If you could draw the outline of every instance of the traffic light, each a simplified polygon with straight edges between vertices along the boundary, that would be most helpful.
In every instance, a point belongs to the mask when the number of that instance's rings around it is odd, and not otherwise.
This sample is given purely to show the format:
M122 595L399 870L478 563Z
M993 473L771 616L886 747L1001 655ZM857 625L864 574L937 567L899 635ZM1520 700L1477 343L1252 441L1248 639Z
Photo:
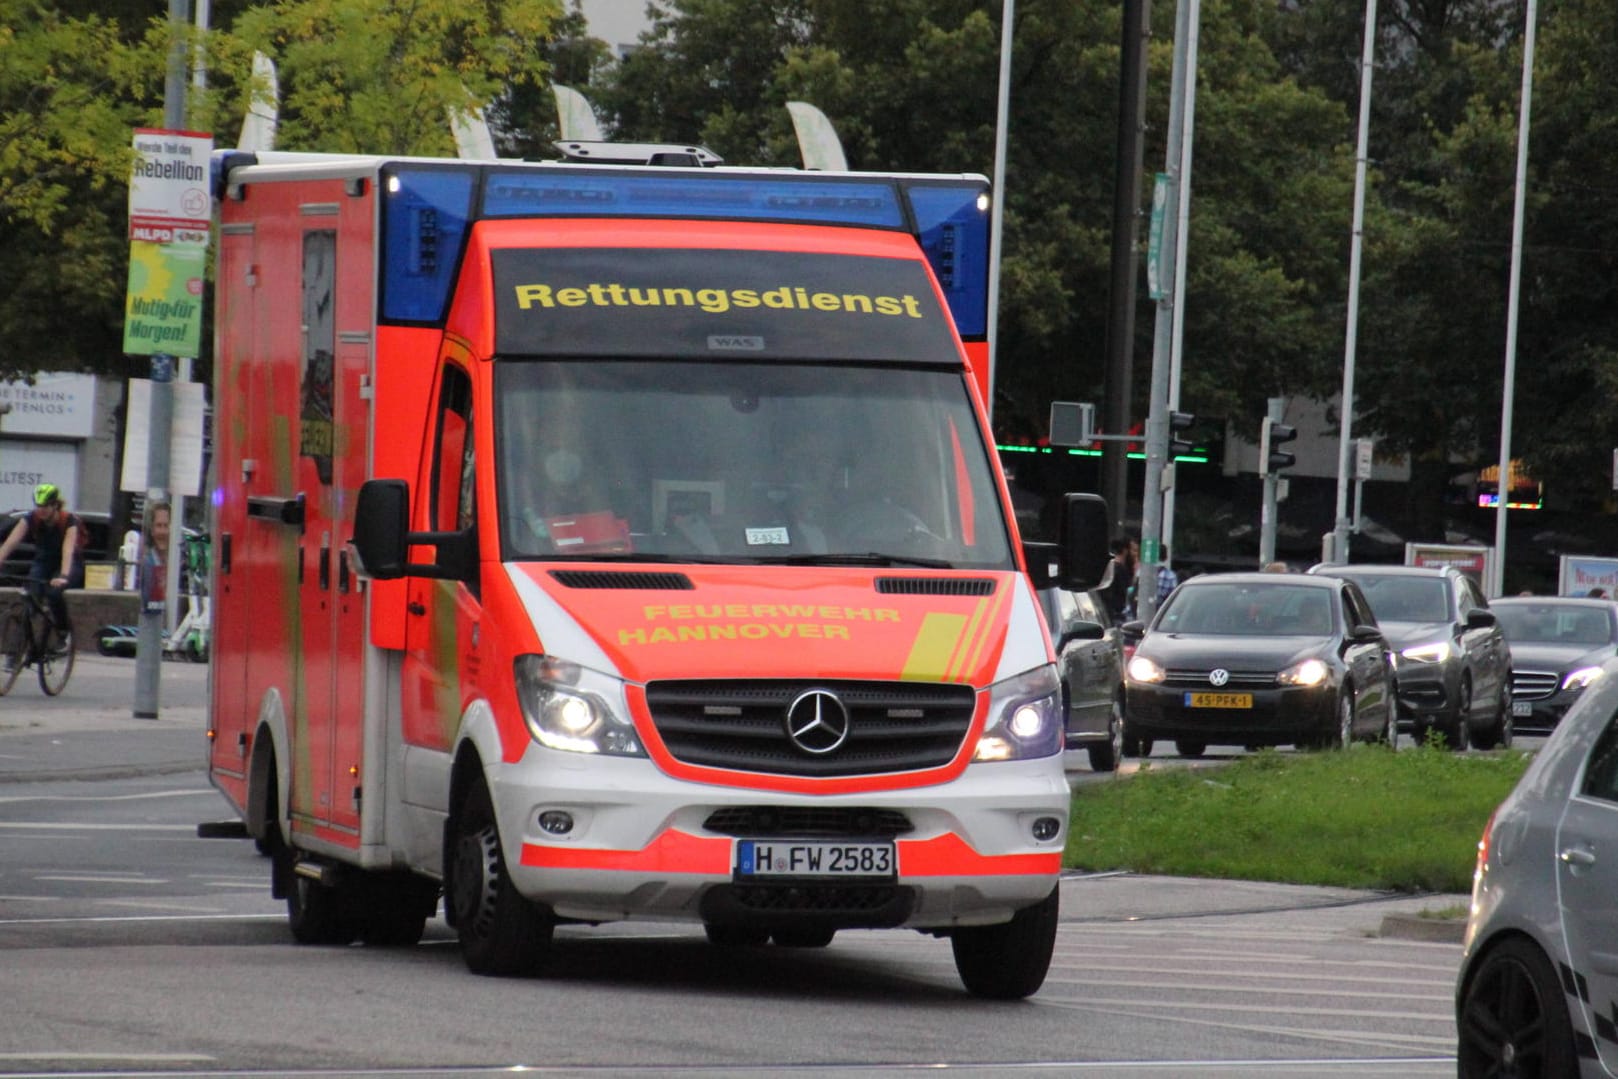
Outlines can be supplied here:
M1169 438L1167 457L1171 461L1182 455L1188 454L1194 449L1194 445L1179 434L1194 424L1196 420L1195 414L1174 411L1169 412Z
M1297 454L1276 448L1283 444L1297 438L1297 432L1295 427L1279 423L1267 416L1262 421L1259 457L1260 475L1265 476L1278 473L1282 470L1294 466Z

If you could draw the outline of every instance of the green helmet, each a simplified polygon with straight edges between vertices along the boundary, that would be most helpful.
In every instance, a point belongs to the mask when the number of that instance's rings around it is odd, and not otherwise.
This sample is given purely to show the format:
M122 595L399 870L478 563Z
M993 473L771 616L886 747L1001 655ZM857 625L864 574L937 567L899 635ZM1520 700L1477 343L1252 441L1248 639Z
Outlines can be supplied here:
M36 506L41 507L61 502L61 496L59 488L55 485L50 483L41 483L34 488L34 502Z

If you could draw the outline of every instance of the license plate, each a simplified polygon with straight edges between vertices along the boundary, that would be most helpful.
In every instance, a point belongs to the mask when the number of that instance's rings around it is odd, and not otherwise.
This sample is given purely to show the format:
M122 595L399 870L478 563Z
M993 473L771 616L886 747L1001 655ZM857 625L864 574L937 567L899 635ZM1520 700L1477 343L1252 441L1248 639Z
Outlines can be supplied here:
M1531 702L1513 702L1512 707L1512 713L1514 717L1531 717L1533 713L1533 707Z
M891 879L896 876L895 849L893 843L810 841L775 841L744 840L737 843L737 877L751 878L770 877L872 878L877 877Z
M1247 693L1186 692L1184 696L1184 706L1192 708L1249 709L1253 707L1253 696Z

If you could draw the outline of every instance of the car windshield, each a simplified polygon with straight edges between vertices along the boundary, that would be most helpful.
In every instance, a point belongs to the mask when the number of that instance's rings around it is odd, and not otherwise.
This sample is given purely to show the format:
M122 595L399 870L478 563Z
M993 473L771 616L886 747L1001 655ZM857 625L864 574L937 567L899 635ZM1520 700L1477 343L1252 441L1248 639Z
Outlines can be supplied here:
M1382 575L1356 575L1352 578L1361 588L1378 622L1445 622L1450 620L1447 581L1438 577L1420 577L1394 574Z
M1507 640L1513 642L1555 643L1596 646L1613 641L1612 619L1607 611L1590 607L1549 603L1510 603L1493 607Z
M1010 569L1015 565L989 458L960 371L873 366L687 361L501 360L495 382L499 518L505 559L564 558L728 562L827 562Z
M1332 590L1285 583L1212 583L1176 588L1153 628L1159 632L1224 636L1325 636L1333 633Z

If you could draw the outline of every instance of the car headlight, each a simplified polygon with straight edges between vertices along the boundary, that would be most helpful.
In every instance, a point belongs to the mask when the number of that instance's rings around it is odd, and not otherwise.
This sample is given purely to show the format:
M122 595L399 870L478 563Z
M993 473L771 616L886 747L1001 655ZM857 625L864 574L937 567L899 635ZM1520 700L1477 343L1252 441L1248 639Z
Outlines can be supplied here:
M549 748L574 752L624 756L646 756L628 714L622 680L553 657L532 654L519 656L514 663L515 690L527 725L534 740Z
M1405 658L1416 662L1431 663L1442 663L1450 657L1452 651L1450 641L1439 641L1432 643L1409 647L1402 650L1401 655Z
M1309 658L1292 665L1281 671L1277 677L1279 682L1284 685L1301 686L1317 686L1328 680L1331 672L1329 666L1319 658Z
M1063 740L1063 718L1061 714L1061 684L1053 665L1046 664L996 684L989 689L989 720L974 752L974 761L996 761L1030 759L1055 755L1061 751Z
M1582 690L1602 675L1601 667L1593 666L1575 670L1567 674L1562 682L1562 690Z
M1164 669L1157 663L1150 658L1137 654L1131 657L1126 669L1127 677L1132 681L1151 684L1160 683L1165 679Z

